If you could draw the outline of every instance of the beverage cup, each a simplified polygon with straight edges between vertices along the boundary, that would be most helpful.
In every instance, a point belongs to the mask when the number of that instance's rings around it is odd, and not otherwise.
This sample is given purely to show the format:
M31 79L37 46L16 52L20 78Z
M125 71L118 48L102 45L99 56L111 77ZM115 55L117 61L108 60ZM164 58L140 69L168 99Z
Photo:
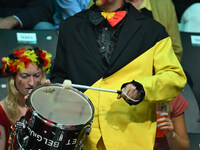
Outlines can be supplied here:
M164 130L161 130L160 127L157 127L156 132L156 137L164 137ZM162 112L161 111L157 111L157 119L163 118L166 117L161 115ZM157 125L161 123L162 123L164 122L159 122Z

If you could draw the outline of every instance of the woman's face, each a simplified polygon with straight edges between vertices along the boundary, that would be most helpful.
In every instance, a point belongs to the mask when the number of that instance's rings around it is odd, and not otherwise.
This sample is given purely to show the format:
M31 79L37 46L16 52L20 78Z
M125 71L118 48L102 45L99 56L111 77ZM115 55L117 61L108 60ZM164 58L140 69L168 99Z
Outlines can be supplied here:
M42 69L37 66L38 65L33 65L31 62L28 67L23 72L19 71L17 73L15 80L15 85L17 89L21 94L23 96L27 95L30 89L32 89L41 82L42 78Z

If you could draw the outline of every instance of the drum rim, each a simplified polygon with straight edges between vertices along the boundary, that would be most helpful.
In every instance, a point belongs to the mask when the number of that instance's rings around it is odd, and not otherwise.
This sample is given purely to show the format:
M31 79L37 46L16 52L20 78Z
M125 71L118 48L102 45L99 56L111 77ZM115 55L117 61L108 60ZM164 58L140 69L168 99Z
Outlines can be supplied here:
M53 86L63 87L62 84L58 83L51 83L49 84L41 84L37 86L31 90L26 101L26 104L29 109L32 113L34 115L43 121L44 123L48 124L53 127L57 127L61 129L70 129L74 130L72 129L82 128L83 126L90 125L92 124L94 116L94 110L95 112L94 106L90 99L82 92L78 90L75 88L71 87L70 89L76 92L81 96L88 102L91 107L92 112L91 116L86 123L75 125L65 125L59 124L50 120L50 121L38 113L37 113L35 109L32 105L30 101L31 101L31 95L37 90L42 87Z

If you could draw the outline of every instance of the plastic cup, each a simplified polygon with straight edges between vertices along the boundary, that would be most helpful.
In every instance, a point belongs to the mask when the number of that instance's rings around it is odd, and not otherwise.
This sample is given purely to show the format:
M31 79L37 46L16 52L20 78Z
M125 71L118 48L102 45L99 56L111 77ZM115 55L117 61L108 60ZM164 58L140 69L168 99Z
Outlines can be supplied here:
M162 130L158 127L157 126L156 133L156 137L164 137L164 130ZM166 116L159 115L163 112L158 111L157 114L157 119L164 118ZM161 123L163 122L159 122L159 124Z

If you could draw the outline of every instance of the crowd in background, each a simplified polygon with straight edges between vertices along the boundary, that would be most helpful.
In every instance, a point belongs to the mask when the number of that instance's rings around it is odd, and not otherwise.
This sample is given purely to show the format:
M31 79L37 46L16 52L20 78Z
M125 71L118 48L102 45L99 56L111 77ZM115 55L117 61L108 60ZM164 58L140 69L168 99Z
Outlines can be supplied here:
M17 2L14 0L6 1L8 0L0 0L0 29L53 29L58 30L61 22L70 16L72 16L79 12L88 8L93 4L93 0L42 0L44 1L38 0L20 0ZM200 14L200 0L171 0L174 4L177 16L180 31L193 32L200 32L199 23L200 25L200 20L198 14Z
M0 29L6 29L39 30L46 29L55 30L59 31L61 23L69 17L74 15L89 8L93 5L93 0L28 0L20 0L17 4L15 0L6 1L8 0L0 0ZM133 0L125 0L130 3L140 12L144 15L152 18L161 23L165 27L167 32L172 40L172 46L176 56L180 62L181 60L183 48L182 50L180 35L179 31L190 32L200 32L200 20L198 14L200 14L200 0L173 0L165 1L157 0L159 1L153 0L145 1L145 3L138 3ZM189 106L184 97L181 94L174 98L170 104L166 102L166 107L169 106L170 110L165 115L168 120L158 120L158 123L164 121L165 121L169 124L167 129L168 131L167 138L166 136L164 140L156 141L156 145L154 149L159 149L159 146L163 146L163 144L166 144L168 148L176 149L189 148L189 141L185 125L184 116L184 112ZM57 62L57 67L54 72L60 69ZM42 74L40 72L40 78L42 78ZM64 32L65 30L63 27L62 29ZM38 82L33 85L36 86ZM59 48L59 42L58 44L58 50ZM157 106L159 108L159 102ZM166 8L161 8L164 6ZM52 79L54 79L54 75ZM169 143L169 145L165 143Z

